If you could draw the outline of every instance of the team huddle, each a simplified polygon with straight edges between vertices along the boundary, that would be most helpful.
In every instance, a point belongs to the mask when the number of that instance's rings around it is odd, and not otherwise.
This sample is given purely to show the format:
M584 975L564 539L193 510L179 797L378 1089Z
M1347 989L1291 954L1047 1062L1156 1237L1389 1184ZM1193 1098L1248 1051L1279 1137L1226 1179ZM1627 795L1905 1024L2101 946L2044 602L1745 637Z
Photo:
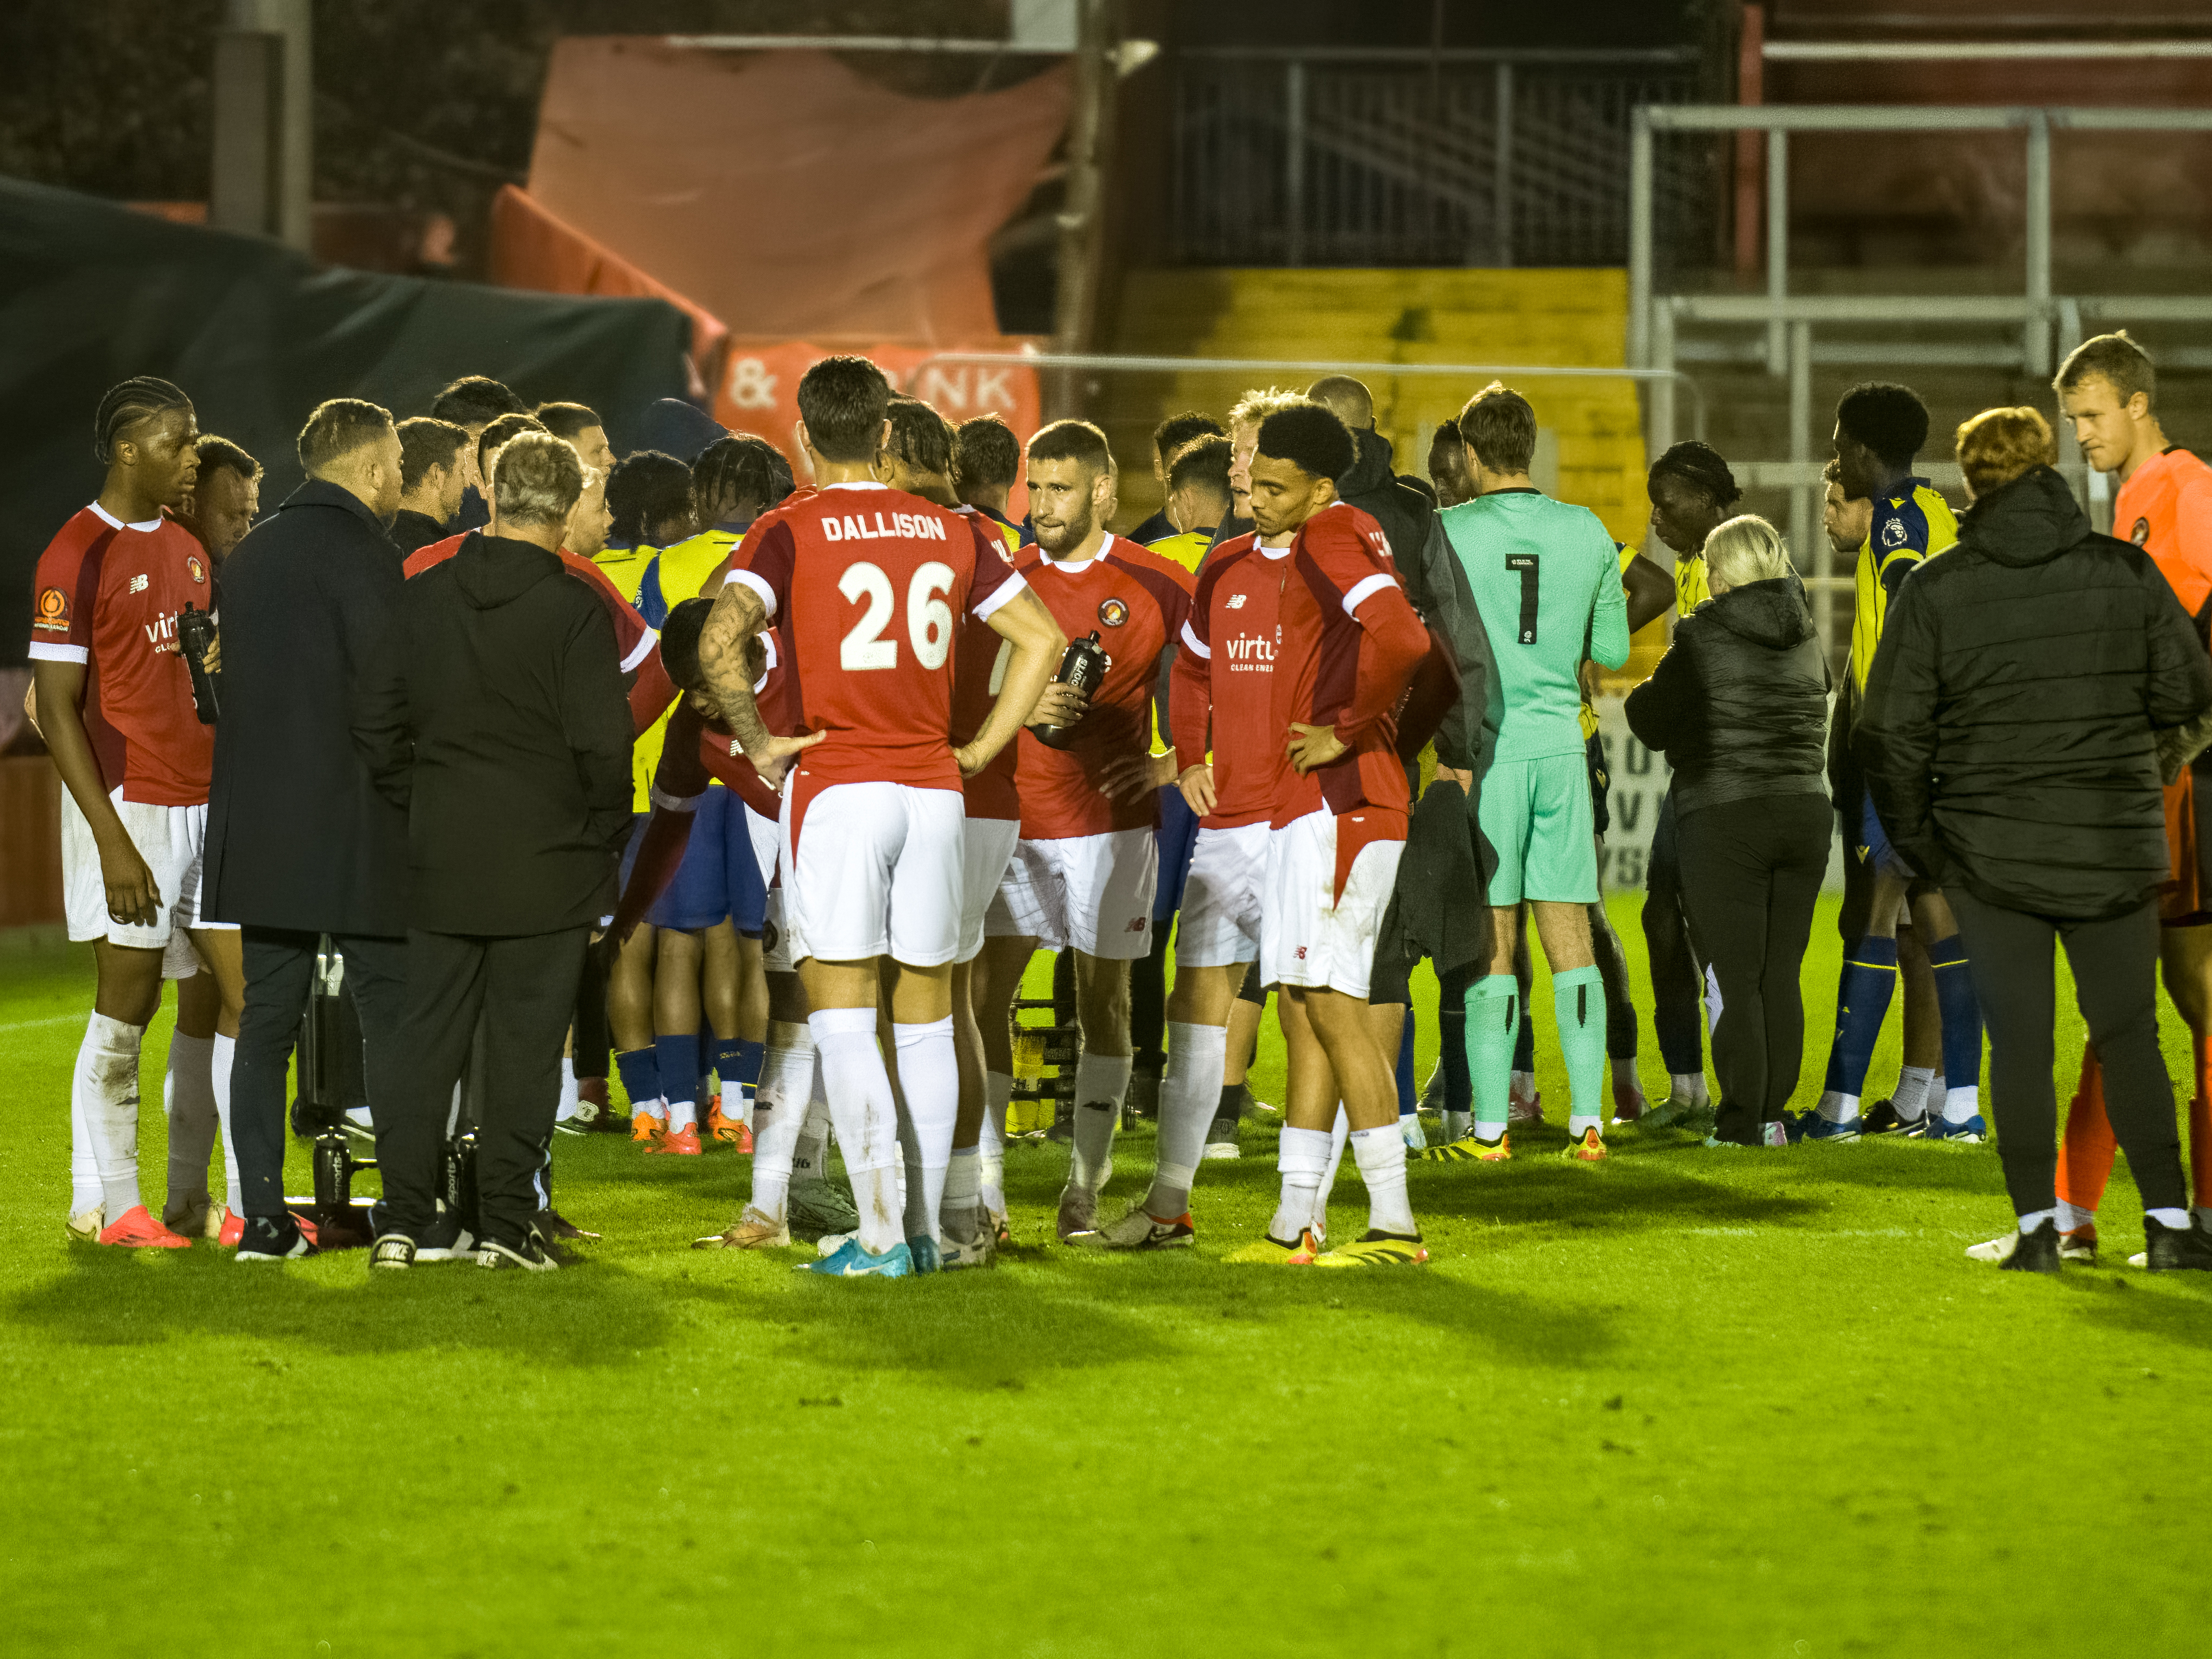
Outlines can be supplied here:
M1958 538L1949 507L1911 471L1928 417L1905 387L1856 387L1839 408L1826 530L1860 572L1851 663L1832 723L1826 659L1786 551L1705 445L1679 444L1652 465L1653 530L1677 555L1668 575L1532 481L1535 411L1494 384L1437 434L1430 487L1391 477L1364 387L1341 377L1163 426L1157 463L1169 506L1146 541L1112 533L1117 465L1097 426L1061 419L1021 444L993 416L952 426L860 357L828 357L798 387L806 487L775 447L672 404L657 441L617 462L596 414L577 404L525 410L493 381L459 381L422 419L341 398L316 410L300 441L309 484L252 538L259 469L234 445L198 434L185 394L156 380L116 387L96 423L108 484L41 560L33 635L34 711L66 786L63 839L70 937L94 941L100 984L72 1087L72 1232L104 1244L178 1248L204 1236L261 1261L312 1253L316 1224L282 1199L282 1075L320 938L343 958L367 1038L367 1102L350 1115L386 1170L370 1259L380 1269L459 1255L541 1270L565 1259L549 1182L556 1131L617 1126L655 1158L730 1144L752 1153L749 1200L702 1249L769 1249L826 1234L814 1273L884 1277L988 1265L1009 1237L1004 1164L1016 1090L1013 1012L1035 954L1057 954L1076 1032L1054 1237L1077 1249L1188 1248L1201 1163L1231 1156L1259 1010L1273 991L1289 1059L1275 1213L1231 1261L1334 1267L1425 1262L1407 1160L1504 1162L1535 1100L1527 929L1542 941L1569 1094L1567 1160L1601 1163L1609 1121L1694 1127L1717 1148L1899 1134L1978 1142L1982 1011L1931 849L1893 847L1851 736L1905 578ZM367 805L412 839L411 901L380 890L319 921L268 920L241 757L269 724L270 573L320 504L314 603L359 627L325 697ZM1670 606L1676 646L1628 705L1631 726L1678 767L1654 842L1644 921L1669 1097L1643 1099L1625 957L1598 901L1607 783L1591 685ZM1803 1030L1796 980L1828 845L1832 793L1848 837L1844 966L1826 1090L1814 1111L1788 1115ZM480 1019L516 1054L487 1096L472 1212L432 1191L433 1148ZM137 1060L165 975L181 981L169 1062L169 1192L157 1221L138 1192ZM486 679L550 683L558 811L531 800L526 766L495 791L462 760L540 744ZM1409 1084L1411 974L1426 957L1442 988L1443 1141L1425 1147ZM2092 1060L2068 1143L2065 1249L2094 1253L2095 1192L2112 1154ZM2176 854L2167 976L2179 1002L2200 969L2194 846ZM1126 1109L1158 1117L1151 1181L1118 1214L1101 1209ZM504 860L453 830L492 799L519 820L551 812L542 852ZM1875 1045L1900 972L1906 980L1905 1070L1890 1099L1862 1106ZM1369 1200L1365 1227L1334 1237L1328 1199L1348 1147ZM196 645L240 538L221 645ZM1706 1097L1701 1034L1710 1014L1723 1100ZM630 1109L617 1119L604 1079L610 1049ZM230 1178L216 1203L207 1164L220 1137ZM1025 467L1027 521L1006 517L1007 493ZM850 1194L825 1179L833 1133Z

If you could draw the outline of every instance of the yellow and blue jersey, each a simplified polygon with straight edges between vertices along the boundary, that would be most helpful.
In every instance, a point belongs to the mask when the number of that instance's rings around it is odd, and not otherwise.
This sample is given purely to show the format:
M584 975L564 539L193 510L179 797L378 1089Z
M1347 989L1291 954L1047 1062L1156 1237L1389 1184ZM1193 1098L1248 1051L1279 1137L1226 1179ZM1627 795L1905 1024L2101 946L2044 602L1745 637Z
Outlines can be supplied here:
M1887 608L1903 579L1921 562L1946 550L1959 540L1956 520L1946 500L1923 478L1904 479L1900 493L1875 499L1869 537L1859 550L1855 574L1855 599L1850 665L1854 689L1863 692L1886 622Z
M1195 574L1212 542L1214 532L1211 527L1204 530L1176 532L1146 544L1149 551L1172 561Z
M1677 617L1686 617L1711 597L1707 563L1701 552L1692 555L1678 556L1674 564L1674 575Z
M659 550L641 543L630 548L610 544L593 556L593 562L605 573L626 600L635 607L641 582Z
M670 609L686 599L699 597L707 577L726 559L742 538L742 533L718 527L702 532L659 552L648 563L631 602L649 625L657 630L665 626ZM634 811L649 811L651 782L662 752L671 708L647 731L638 735L633 744Z

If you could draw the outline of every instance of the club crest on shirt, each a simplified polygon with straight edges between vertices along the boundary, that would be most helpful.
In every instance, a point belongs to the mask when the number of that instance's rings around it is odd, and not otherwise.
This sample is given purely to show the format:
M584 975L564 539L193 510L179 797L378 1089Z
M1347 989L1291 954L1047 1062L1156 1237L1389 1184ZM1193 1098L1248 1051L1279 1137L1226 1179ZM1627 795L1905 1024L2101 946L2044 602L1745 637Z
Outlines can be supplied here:
M68 632L71 623L70 599L65 591L57 587L49 587L40 591L36 607L35 627L50 631Z
M204 584L206 577L204 567L197 556L187 556L186 562L187 568L191 579L197 584Z
M1130 614L1129 606L1119 598L1109 598L1100 604L1097 614L1101 623L1106 627L1118 628L1127 623Z
M1893 517L1884 523L1881 532L1881 544L1885 550L1895 550L1905 546L1908 538L1907 527L1901 517Z
M2140 548L2147 544L2150 531L2150 524L2147 517L2139 517L2130 532L2130 541Z

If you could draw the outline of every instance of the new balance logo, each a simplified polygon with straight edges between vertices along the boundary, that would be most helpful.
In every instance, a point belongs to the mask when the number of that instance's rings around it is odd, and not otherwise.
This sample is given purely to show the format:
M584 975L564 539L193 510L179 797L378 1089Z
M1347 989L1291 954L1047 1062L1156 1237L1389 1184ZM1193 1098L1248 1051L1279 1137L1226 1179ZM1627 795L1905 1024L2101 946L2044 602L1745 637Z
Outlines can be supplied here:
M1246 602L1248 595L1242 593L1237 593L1231 596L1226 601L1224 608L1230 610L1243 608Z
M129 593L135 594L146 591L150 584L149 576L142 574L133 576L131 580L128 589Z
M1149 925L1149 917L1139 916L1133 919L1128 922L1125 931L1133 933L1143 933Z

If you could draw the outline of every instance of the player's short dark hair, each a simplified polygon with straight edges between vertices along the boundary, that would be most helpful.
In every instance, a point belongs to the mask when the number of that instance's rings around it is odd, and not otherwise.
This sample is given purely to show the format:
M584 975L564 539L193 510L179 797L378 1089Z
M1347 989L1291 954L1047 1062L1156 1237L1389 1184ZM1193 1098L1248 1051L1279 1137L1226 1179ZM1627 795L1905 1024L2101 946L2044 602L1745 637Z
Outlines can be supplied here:
M456 423L428 416L414 416L398 422L397 430L402 444L402 490L413 491L433 470L453 467L469 437L465 428Z
M2156 372L2153 358L2125 330L2088 338L2069 353L2054 380L2054 389L2062 393L2076 389L2083 380L2094 377L2106 380L2124 404L2138 392L2145 393L2154 409L2156 399Z
M1233 455L1232 447L1225 436L1209 436L1185 445L1169 469L1170 492L1194 488L1217 495L1224 501L1231 496L1230 473Z
M1674 444L1651 464L1647 474L1647 489L1663 477L1672 477L1705 495L1716 510L1726 508L1741 499L1741 492L1725 459L1710 446L1698 440L1686 440Z
M1178 451L1195 439L1209 436L1226 437L1226 429L1218 419L1205 412L1193 410L1170 416L1156 426L1152 436L1155 450L1163 464L1171 463Z
M679 459L661 452L644 449L617 461L610 474L605 498L611 518L610 538L616 544L634 546L645 543L653 527L687 517L691 510L692 472Z
M661 662L672 682L684 691L700 690L707 687L700 655L700 638L715 603L707 597L695 597L672 606L659 633Z
M1040 461L1076 461L1097 473L1112 472L1114 465L1108 438L1102 429L1088 421L1070 418L1053 422L1039 430L1030 441L1026 454L1032 468Z
M1909 466L1926 441L1930 420L1924 403L1912 389L1898 383L1867 381L1850 387L1837 405L1837 423L1844 436L1863 446L1887 465L1899 468Z
M777 504L792 492L793 479L787 462L768 441L749 433L732 434L713 441L701 453L691 468L691 500L702 516L727 495L739 504L755 503L757 512Z
M815 362L802 376L797 392L797 404L813 447L826 461L848 463L872 460L880 441L890 388L881 369L866 356L832 356Z
M94 453L103 465L112 461L115 446L132 427L173 409L192 407L188 395L172 383L152 376L140 376L120 382L105 394L97 409L94 423Z
M303 471L312 476L393 428L391 412L372 403L358 398L333 398L320 404L310 415L297 440L298 456Z
M483 375L467 375L453 380L433 398L428 412L431 416L467 427L486 425L503 415L526 413L528 405L503 384Z
M891 426L887 444L890 452L921 472L951 477L954 443L953 429L935 408L925 401L896 393L890 398L886 410Z
M955 429L952 465L956 489L963 492L977 488L1011 488L1018 477L1022 459L1022 447L1009 427L996 415L982 415L963 422Z
M1458 424L1454 421L1440 422L1431 436L1429 453L1432 459L1439 451L1448 446L1455 448L1464 441Z
M501 415L485 426L477 439L476 458L479 477L487 477L488 459L502 445L523 433L547 431L543 423L527 413L516 412Z
M1505 474L1526 473L1534 459L1538 426L1533 407L1522 395L1495 380L1473 396L1461 411L1457 424L1460 434L1478 461L1490 471Z
M196 451L198 462L198 475L203 483L213 471L230 471L247 483L258 483L264 474L261 465L240 446L231 440L212 434L201 434L197 441Z
M604 427L604 421L595 411L578 402L549 402L539 404L532 412L545 429L556 435L574 443L582 432L592 427Z
M1310 477L1329 478L1333 483L1352 471L1357 461L1357 448L1350 430L1334 412L1321 404L1305 404L1279 410L1266 416L1259 427L1255 451L1257 456L1291 461Z
M572 444L538 428L520 432L502 446L497 459L495 477L489 482L498 518L503 521L520 525L563 524L584 491L584 468Z

